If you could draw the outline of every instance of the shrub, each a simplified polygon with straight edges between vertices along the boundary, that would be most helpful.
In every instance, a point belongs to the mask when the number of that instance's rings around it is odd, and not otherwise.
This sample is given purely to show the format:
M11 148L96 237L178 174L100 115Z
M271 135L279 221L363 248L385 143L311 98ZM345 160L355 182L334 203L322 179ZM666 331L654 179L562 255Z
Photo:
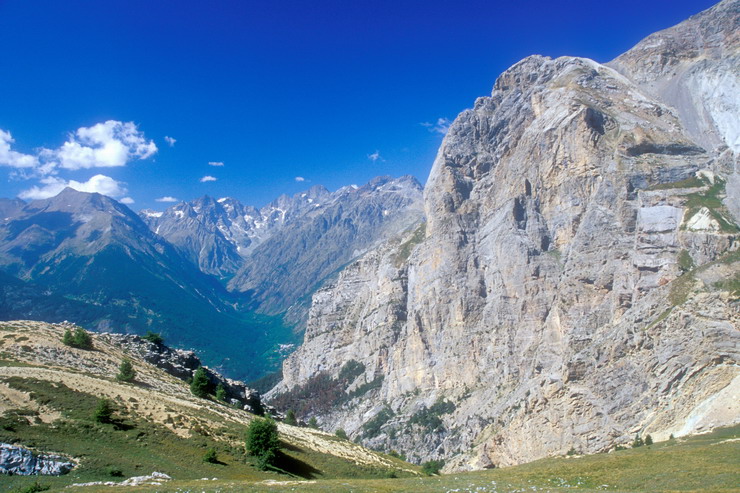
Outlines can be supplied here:
M203 462L215 464L219 463L218 459L217 454L215 449L209 447L202 458Z
M340 428L336 430L335 435L341 439L346 440L348 440L349 439L344 429Z
M210 383L207 375L205 369L201 366L194 373L190 387L192 394L198 397L203 398L207 397Z
M297 421L295 413L293 410L289 410L286 414L286 416L284 420L284 423L289 425L296 426L297 425Z
M245 441L246 449L248 454L257 458L258 466L261 470L265 470L270 466L274 465L279 449L279 438L277 429L277 425L272 419L266 418L255 418L251 422L246 432Z
M164 339L161 335L160 333L155 333L151 331L147 331L146 335L142 337L143 339L153 343L157 345L160 345L164 343Z
M17 491L20 493L35 493L49 490L52 486L40 483L38 480L24 488Z
M122 470L118 468L114 467L109 467L107 470L108 475L112 477L123 477L124 475Z
M127 359L123 359L119 367L119 372L115 379L125 382L130 382L134 380L136 373L130 360L126 358Z
M73 333L70 329L66 330L63 336L62 343L68 346L87 350L92 349L93 345L92 338L88 332L82 328L77 327Z
M432 475L439 474L439 472L444 466L444 460L430 460L422 464L422 472L428 475Z
M97 406L93 414L93 418L95 422L102 423L108 423L112 422L113 414L113 408L110 400L101 397L98 401Z
M215 395L216 399L219 401L225 402L227 397L227 394L223 384L219 383L216 390Z
M311 428L315 429L319 429L318 423L315 417L311 417L308 422L308 426Z
M653 444L653 440L650 434L646 435L644 442L645 445L648 446Z

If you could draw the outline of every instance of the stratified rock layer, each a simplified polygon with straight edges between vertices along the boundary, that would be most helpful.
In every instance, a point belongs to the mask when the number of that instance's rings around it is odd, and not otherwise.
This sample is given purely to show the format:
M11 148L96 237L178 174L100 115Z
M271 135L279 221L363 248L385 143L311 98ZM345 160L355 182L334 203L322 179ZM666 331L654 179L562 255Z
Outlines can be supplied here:
M738 21L739 2L728 0L672 29L655 34L607 66L583 58L531 56L500 75L490 97L480 98L453 123L437 155L425 192L426 234L419 246L411 236L386 243L343 271L336 281L314 295L304 344L284 363L284 379L270 396L301 386L321 371L335 376L350 358L364 364L365 372L351 388L384 376L381 387L356 397L320 419L374 445L405 452L413 460L448 458L448 470L513 464L571 450L594 452L629 442L637 432L663 439L740 421L740 379L738 215L733 201L737 196L737 123L739 58ZM705 79L717 90L693 91Z

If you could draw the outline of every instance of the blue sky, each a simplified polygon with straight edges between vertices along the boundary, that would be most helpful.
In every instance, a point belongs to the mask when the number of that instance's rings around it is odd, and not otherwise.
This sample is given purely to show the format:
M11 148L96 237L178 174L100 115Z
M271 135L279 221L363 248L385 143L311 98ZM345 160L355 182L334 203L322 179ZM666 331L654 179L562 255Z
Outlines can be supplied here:
M0 0L0 40L3 68L0 84L0 197L38 197L70 182L80 189L103 191L127 202L134 209L167 207L156 198L192 199L204 194L235 197L260 207L282 193L292 194L319 183L332 190L351 183L362 184L374 176L411 174L425 182L442 136L436 123L453 118L489 92L499 73L529 54L585 56L605 63L652 32L673 25L715 3L708 0L625 0L607 3L581 0L500 2L458 1L314 1Z

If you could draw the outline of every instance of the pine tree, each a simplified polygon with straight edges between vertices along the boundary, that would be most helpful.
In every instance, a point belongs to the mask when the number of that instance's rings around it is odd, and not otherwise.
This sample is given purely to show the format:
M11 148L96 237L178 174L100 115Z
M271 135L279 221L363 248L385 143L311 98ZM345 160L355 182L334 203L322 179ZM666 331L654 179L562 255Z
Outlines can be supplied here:
M93 415L94 422L103 423L109 423L112 421L113 413L113 409L110 400L103 398L98 399L98 403Z
M197 397L204 398L208 396L209 382L205 369L201 366L194 373L192 381L190 385L191 392Z
M297 425L297 421L295 413L293 410L289 410L286 414L286 416L283 422L286 424L290 425L295 426Z
M251 421L246 433L245 441L246 449L248 454L257 458L258 466L261 470L265 470L270 466L274 465L277 458L277 453L280 446L277 425L274 420L267 418L256 418Z
M219 383L216 390L215 395L216 399L219 401L225 402L227 397L227 394L223 384Z
M649 446L653 444L653 440L650 434L649 434L645 436L644 444L647 446Z
M311 417L308 422L308 426L311 428L315 429L319 429L318 423L315 417Z
M88 332L82 328L78 327L75 331L73 337L72 346L77 348L84 349L92 349L93 345L92 338Z
M62 341L63 343L64 344L68 346L72 346L74 342L73 334L72 333L70 329L69 328L65 330Z
M125 382L130 382L134 380L136 373L131 362L128 358L124 358L119 367L119 372L115 379Z

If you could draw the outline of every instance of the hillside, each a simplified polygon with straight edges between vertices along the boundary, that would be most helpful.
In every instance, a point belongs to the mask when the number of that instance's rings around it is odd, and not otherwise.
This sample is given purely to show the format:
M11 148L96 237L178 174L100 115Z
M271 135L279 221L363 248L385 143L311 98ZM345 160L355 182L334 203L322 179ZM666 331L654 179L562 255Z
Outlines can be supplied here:
M339 478L344 477L385 477L392 471L397 475L416 475L414 467L399 460L373 452L330 434L311 429L278 424L284 452L278 463L285 473L259 471L244 453L244 431L254 415L226 404L194 397L185 382L138 358L137 353L124 351L117 338L102 334L93 335L94 348L90 350L75 349L62 344L63 326L36 322L13 321L0 324L0 442L25 446L37 451L65 456L79 465L68 474L45 481L57 487L80 482L121 480L158 471L179 480L195 480L206 476L259 483L266 480ZM96 423L91 417L99 399L105 397L113 402L115 410L113 424ZM115 378L123 357L131 358L137 374L134 383L119 383ZM29 483L31 478L3 477L2 489ZM216 449L220 463L208 464L201 459L208 448Z

